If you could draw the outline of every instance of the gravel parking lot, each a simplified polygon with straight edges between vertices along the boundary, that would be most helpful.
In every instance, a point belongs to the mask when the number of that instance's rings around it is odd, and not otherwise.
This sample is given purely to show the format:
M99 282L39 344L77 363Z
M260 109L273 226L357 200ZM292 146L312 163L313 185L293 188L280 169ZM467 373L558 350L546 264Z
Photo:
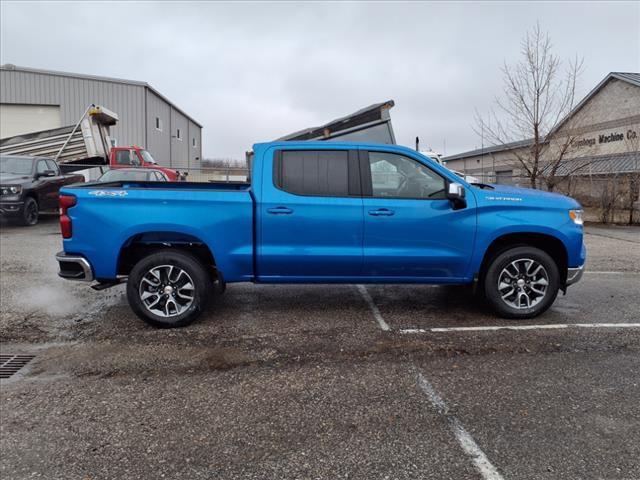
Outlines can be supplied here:
M587 227L588 273L541 318L521 323L497 319L463 287L322 285L290 286L231 285L196 324L181 330L155 330L133 316L126 303L123 285L101 292L58 279L53 254L61 248L56 217L50 217L33 229L3 224L0 233L0 345L2 354L36 355L20 373L1 382L0 477L9 479L212 478L407 479L411 478L640 479L640 229L629 227Z

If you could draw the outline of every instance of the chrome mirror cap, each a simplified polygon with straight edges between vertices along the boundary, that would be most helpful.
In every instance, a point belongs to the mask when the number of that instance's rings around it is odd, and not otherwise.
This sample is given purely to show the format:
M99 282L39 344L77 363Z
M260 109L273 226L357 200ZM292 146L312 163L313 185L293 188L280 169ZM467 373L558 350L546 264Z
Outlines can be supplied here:
M454 183L449 183L448 188L448 196L451 198L463 198L465 195L465 191L463 185L459 183L453 182Z
M467 205L465 197L465 190L463 185L456 182L448 183L447 190L447 197L451 202L454 210L464 209Z

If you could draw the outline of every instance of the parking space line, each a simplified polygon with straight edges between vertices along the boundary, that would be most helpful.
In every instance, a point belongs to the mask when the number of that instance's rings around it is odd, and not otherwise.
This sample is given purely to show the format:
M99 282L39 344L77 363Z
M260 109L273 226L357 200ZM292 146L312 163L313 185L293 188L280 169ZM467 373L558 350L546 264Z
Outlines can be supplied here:
M390 331L390 328L383 318L379 310L373 301L365 286L360 284L356 286L368 305L372 312L378 324L383 331Z
M474 465L481 475L484 480L503 480L503 478L496 468L489 460L486 455L456 417L450 413L448 408L444 401L438 394L433 387L423 375L419 371L418 376L418 385L422 391L426 394L432 404L440 414L446 417L457 440L463 450L471 459Z
M494 326L460 327L444 327L405 329L397 330L403 334L410 334L436 332L462 332L485 331L510 330L531 330L581 328L640 328L640 323L588 323L586 324L559 324L537 325L516 325Z
M593 271L587 270L583 273L586 274L593 274L614 275L640 275L640 272L624 271Z

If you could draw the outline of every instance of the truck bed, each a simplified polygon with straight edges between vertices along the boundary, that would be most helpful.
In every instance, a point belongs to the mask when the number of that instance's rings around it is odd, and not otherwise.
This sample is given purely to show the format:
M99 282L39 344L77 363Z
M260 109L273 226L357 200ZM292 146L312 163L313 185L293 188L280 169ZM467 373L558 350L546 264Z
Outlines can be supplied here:
M133 242L152 243L156 237L169 232L185 244L205 244L214 252L220 252L219 268L231 279L238 281L247 281L253 278L253 216L254 200L249 184L174 182L119 182L106 183L93 182L64 187L60 194L76 196L76 205L67 210L73 226L73 238L64 240L66 253L81 253L91 261L97 279L111 279L116 277L120 252Z
M170 190L204 190L209 191L213 190L226 191L247 191L251 189L251 184L246 182L166 182L141 181L118 181L114 182L91 182L75 185L73 187L88 188L107 188L130 189L134 188L139 189Z

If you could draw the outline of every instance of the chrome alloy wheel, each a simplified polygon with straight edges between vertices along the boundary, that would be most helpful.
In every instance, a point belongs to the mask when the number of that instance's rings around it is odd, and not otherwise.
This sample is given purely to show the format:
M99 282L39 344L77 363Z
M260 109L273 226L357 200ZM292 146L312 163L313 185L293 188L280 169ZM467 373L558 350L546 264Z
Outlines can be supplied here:
M194 300L195 290L193 282L191 278L187 272L178 267L170 265L162 265L150 269L143 277L140 283L139 290L140 299L147 310L156 315L162 317L174 317L179 315L186 311L192 304Z
M548 273L542 264L534 260L525 258L513 261L502 270L498 278L498 290L503 301L509 306L516 309L525 309L533 307L543 300L546 294L549 283Z

